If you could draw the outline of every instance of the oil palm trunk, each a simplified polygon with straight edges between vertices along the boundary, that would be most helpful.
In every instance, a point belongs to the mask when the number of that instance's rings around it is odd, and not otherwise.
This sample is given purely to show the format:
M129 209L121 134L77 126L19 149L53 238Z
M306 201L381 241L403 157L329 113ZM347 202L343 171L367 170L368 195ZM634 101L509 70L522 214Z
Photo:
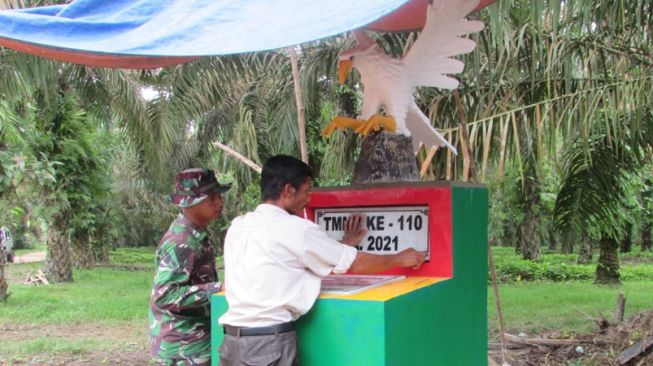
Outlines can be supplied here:
M618 241L611 237L606 237L601 239L600 244L600 254L596 271L596 277L595 282L599 284L620 284L619 261L618 251L619 247Z

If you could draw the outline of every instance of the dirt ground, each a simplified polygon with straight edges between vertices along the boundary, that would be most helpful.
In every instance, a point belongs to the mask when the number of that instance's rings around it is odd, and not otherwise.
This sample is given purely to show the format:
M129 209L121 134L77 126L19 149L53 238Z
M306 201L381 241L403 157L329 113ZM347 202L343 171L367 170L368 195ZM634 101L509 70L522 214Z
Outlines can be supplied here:
M27 254L20 256L16 256L14 260L14 263L25 263L32 262L45 261L46 257L46 252L38 252L34 253Z
M639 313L623 324L611 324L592 333L565 337L556 331L538 335L537 339L519 339L515 336L509 337L508 348L508 366L521 366L618 365L617 355L634 342L633 333L638 332L637 339L653 333L653 311ZM121 344L121 352L95 352L79 354L40 355L23 358L4 359L0 354L0 366L51 366L56 365L79 366L99 365L120 366L136 366L151 365L143 328L138 326L128 327L99 328L92 326L80 325L64 328L53 326L0 324L0 342L9 342L13 340L37 339L45 337L103 341ZM490 341L488 365L497 366L502 364L502 358L498 341ZM653 366L653 354L650 349L626 364L629 366ZM583 347L583 354L579 353L578 346ZM573 344L566 343L574 338ZM557 340L563 343L556 344Z
M131 327L125 327L99 328L94 326L80 325L63 328L50 325L39 325L35 324L27 325L4 324L0 326L0 343L26 339L55 338L74 340L85 340L92 339L96 341L121 344L121 352L97 352L78 354L44 355L31 356L27 358L4 359L0 354L0 366L19 366L62 365L73 366L106 365L137 366L150 365L150 359L143 329L137 326Z

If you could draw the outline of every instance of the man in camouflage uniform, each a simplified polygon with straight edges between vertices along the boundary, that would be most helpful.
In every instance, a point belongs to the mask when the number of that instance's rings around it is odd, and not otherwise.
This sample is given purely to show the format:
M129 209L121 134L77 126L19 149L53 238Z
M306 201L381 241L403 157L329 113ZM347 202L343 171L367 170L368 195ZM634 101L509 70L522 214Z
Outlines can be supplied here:
M215 253L205 229L208 222L220 218L223 206L221 194L229 189L231 185L221 185L216 179L213 171L205 168L196 168L182 171L174 178L175 194L164 197L181 208L182 212L172 224L159 243L156 253L156 270L150 304L149 319L149 334L151 353L158 365L193 366L209 366L211 362L210 344L211 340L210 307L210 296L220 290L220 284L215 267Z

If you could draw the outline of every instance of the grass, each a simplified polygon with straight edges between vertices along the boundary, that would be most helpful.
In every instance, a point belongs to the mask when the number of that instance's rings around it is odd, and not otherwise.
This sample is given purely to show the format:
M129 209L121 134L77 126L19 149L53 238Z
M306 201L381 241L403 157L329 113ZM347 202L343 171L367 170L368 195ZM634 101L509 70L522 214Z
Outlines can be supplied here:
M88 352L124 350L128 348L147 349L147 313L154 271L129 271L117 269L98 268L91 270L75 270L74 275L75 283L35 287L21 285L29 270L43 269L43 263L11 264L7 267L11 296L6 303L0 303L0 329L23 328L37 332L32 336L25 336L6 342L10 332L0 331L0 364L8 359L17 361L61 353L81 356ZM530 282L516 281L499 284L506 329L516 332L536 333L547 327L570 333L595 330L595 324L576 311L577 309L598 318L600 310L609 320L613 318L618 292L622 291L627 296L626 317L646 309L653 309L653 280L625 280L621 287L594 286L591 280L556 282L538 280ZM140 265L154 267L154 248L119 249L112 256L112 264ZM623 268L641 267L650 270L653 266L648 253L630 254L636 261L624 261ZM490 332L497 332L498 326L493 291L488 287L488 324ZM499 248L494 251L495 257L507 261L520 261L511 248ZM575 262L573 255L545 254L547 261ZM89 329L102 330L114 336L107 339L97 337ZM69 337L53 337L48 334L49 329L54 334L67 330ZM83 333L75 334L80 328ZM223 262L218 258L218 266Z
M98 268L93 270L75 270L74 275L75 283L36 287L13 283L9 290L13 292L6 305L0 305L0 323L12 322L50 324L76 324L93 322L101 326L110 326L117 323L142 320L146 318L153 277L153 273L141 271L122 271ZM26 264L18 264L11 267L23 267L19 273L25 273L30 266Z
M531 334L538 333L543 329L550 328L568 332L586 332L595 328L595 323L589 320L576 310L584 312L594 317L600 318L599 310L610 320L614 320L618 293L623 292L627 299L625 310L625 319L632 315L641 311L653 309L653 281L625 282L620 286L604 286L594 285L590 282L535 283L527 282L504 284L499 286L504 324L507 330L514 330ZM488 327L494 333L499 329L493 289L489 287L488 292Z
M121 248L110 253L110 263L114 264L125 265L148 267L154 268L155 264L155 247L140 247L138 248ZM216 265L220 268L223 264L222 257L216 257Z
M74 270L75 283L36 287L22 285L22 281L30 270L43 269L43 263L29 263L27 264L13 264L7 268L11 295L6 303L0 303L0 328L9 327L26 328L20 333L30 333L11 341L0 341L0 362L5 357L20 361L29 356L36 355L65 353L73 355L96 351L124 350L125 341L137 348L145 349L147 345L147 314L153 277L153 273L142 271L126 271L97 268L93 270ZM116 337L105 339L94 339L85 336L84 331L90 335L101 333L104 328L108 334L114 329L124 332ZM42 328L40 331L33 328Z

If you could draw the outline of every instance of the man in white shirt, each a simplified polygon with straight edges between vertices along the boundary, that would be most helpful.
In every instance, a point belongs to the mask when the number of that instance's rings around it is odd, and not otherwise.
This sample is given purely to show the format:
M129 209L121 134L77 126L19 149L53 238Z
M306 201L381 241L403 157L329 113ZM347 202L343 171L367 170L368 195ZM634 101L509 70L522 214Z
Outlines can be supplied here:
M364 226L364 216L352 214L345 230L345 238L340 242L330 239L322 229L312 222L303 218L304 209L308 203L312 174L310 167L298 159L289 156L279 155L269 159L263 168L261 180L261 191L262 203L252 212L234 219L225 239L224 249L226 298L230 309L218 320L225 330L225 337L220 350L220 366L262 365L293 366L299 365L298 345L293 322L310 310L319 294L322 278L332 273L376 273L397 266L418 268L425 260L425 253L409 249L394 255L375 255L356 251L356 247L368 231Z

